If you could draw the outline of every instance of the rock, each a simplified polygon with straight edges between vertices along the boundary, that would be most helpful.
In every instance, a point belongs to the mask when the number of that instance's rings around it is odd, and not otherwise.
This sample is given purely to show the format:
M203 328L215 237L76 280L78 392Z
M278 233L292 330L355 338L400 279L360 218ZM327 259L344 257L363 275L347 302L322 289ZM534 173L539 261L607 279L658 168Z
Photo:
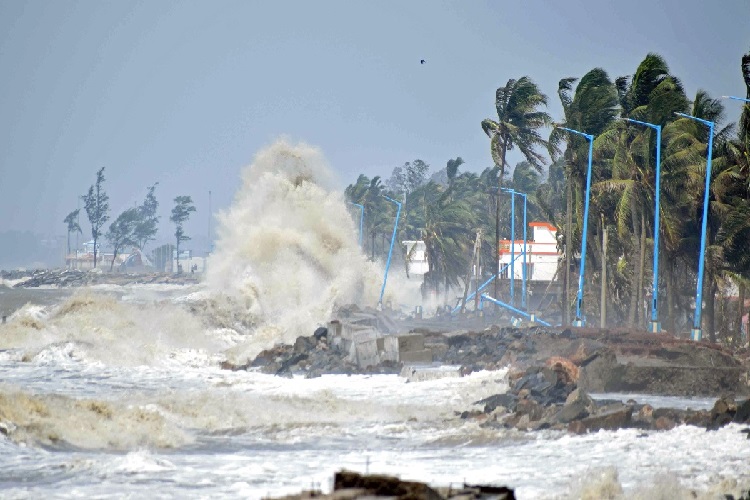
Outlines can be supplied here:
M663 431L664 430L670 430L674 428L676 424L673 420L666 416L660 416L654 421L653 426L655 430Z
M328 336L328 329L325 327L319 327L314 331L313 336L316 340L320 340L320 339Z
M564 405L554 418L558 423L567 423L585 418L591 414L595 407L593 400L581 389L575 389L567 398Z
M501 393L478 401L473 404L478 405L484 405L484 413L492 413L497 407L503 407L510 411L515 411L516 405L519 397L509 393Z
M734 416L734 423L750 423L750 398L737 406L736 412Z
M309 337L300 336L296 340L294 344L294 353L304 353L315 348L317 342L315 338Z
M737 404L731 397L723 397L716 401L710 413L710 422L707 429L717 429L732 422L737 411Z
M580 434L602 430L613 430L625 427L630 423L632 415L632 407L623 405L616 407L608 407L601 410L596 414L582 419L570 422L568 426L568 431L573 433Z

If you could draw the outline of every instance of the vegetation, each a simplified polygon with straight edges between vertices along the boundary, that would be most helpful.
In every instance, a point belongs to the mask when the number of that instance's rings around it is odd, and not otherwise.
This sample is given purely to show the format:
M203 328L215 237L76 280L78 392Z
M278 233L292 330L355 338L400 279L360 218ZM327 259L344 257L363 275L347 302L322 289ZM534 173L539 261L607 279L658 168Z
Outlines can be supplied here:
M130 208L121 213L109 227L109 229L105 236L109 242L113 249L113 255L110 268L110 272L113 268L118 252L126 246L136 246L137 242L135 238L135 230L139 222L140 216L138 208Z
M170 221L175 224L176 251L177 267L178 272L181 272L181 266L179 262L180 254L180 242L190 240L190 237L185 234L183 224L189 219L190 213L196 211L191 196L177 196L174 200L175 204L171 212Z
M745 105L738 124L724 124L724 103L702 90L688 97L680 80L671 73L663 56L648 53L632 75L611 79L603 68L594 68L580 78L561 78L557 92L564 112L557 125L595 135L583 314L591 325L606 305L610 323L645 329L651 303L651 265L654 230L656 134L651 128L634 125L618 118L630 118L662 126L659 308L662 325L671 332L687 332L693 319L709 134L706 125L674 114L680 112L716 123L712 146L702 327L710 340L737 341L750 268L750 105ZM475 239L482 240L483 279L495 274L500 234L509 234L509 199L497 193L501 185L528 193L530 217L551 221L558 229L558 246L565 256L558 272L563 284L558 306L564 322L569 323L577 266L582 233L588 141L553 126L547 141L541 134L553 124L545 109L547 98L529 77L524 76L497 89L495 107L498 118L480 122L490 141L490 153L494 166L477 173L459 170L464 161L450 159L444 169L430 175L419 160L397 167L389 180L361 176L344 191L348 200L365 205L365 224L371 240L370 258L379 258L386 252L395 210L381 195L405 200L408 211L402 212L398 241L420 239L426 243L430 271L424 276L423 291L432 294L450 287L464 288L468 282ZM750 99L750 52L741 58L740 69ZM509 174L507 152L517 147L525 159ZM419 165L415 182L408 182L407 168ZM601 286L606 287L606 304L600 304L599 295ZM602 243L604 231L609 234L606 253ZM379 235L383 239L379 252L375 245ZM606 282L600 282L606 268Z
M80 209L76 209L68 214L63 221L66 225L67 229L67 254L71 254L70 239L70 234L75 232L82 233L82 231L78 221Z
M96 181L89 189L87 194L81 197L84 202L84 207L91 226L91 232L94 245L94 260L93 267L96 268L98 247L98 241L101 235L101 230L104 225L109 219L109 198L103 188L104 179L104 166L97 172Z

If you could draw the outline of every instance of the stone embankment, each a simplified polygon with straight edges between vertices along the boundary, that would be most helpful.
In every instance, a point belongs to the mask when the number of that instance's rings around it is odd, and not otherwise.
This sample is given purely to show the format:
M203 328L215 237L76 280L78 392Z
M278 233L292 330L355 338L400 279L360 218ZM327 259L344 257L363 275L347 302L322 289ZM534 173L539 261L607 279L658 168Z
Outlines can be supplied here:
M123 285L138 284L194 284L199 282L199 275L193 274L151 273L114 273L93 271L86 271L66 269L39 269L41 270L17 271L0 271L0 286L9 282L15 288L30 288L49 287L66 288L105 284Z

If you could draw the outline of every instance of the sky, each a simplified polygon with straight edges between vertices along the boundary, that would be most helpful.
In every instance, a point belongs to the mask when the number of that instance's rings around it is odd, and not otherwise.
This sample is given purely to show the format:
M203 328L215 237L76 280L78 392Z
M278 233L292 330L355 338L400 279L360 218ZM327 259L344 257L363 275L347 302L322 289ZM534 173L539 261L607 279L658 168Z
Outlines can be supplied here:
M603 67L612 78L632 74L649 51L661 54L692 96L700 87L713 95L744 95L739 58L750 49L750 0L725 0L714 5L701 0L564 1L309 0L243 1L82 1L0 0L0 231L25 230L47 235L65 235L64 217L78 206L99 168L104 167L112 217L143 200L148 186L156 182L162 220L157 242L169 242L174 231L168 220L174 197L190 194L197 208L186 228L188 235L208 235L210 214L229 206L238 187L242 168L251 163L255 153L281 136L319 146L336 174L341 190L361 173L388 177L395 166L420 158L437 171L451 158L462 156L465 170L478 171L492 165L488 140L479 125L484 118L496 118L493 93L509 79L529 75L549 97L549 111L555 119L563 114L556 93L560 78L581 76L594 67ZM737 120L740 104L726 100L728 119ZM84 236L91 232L82 216Z

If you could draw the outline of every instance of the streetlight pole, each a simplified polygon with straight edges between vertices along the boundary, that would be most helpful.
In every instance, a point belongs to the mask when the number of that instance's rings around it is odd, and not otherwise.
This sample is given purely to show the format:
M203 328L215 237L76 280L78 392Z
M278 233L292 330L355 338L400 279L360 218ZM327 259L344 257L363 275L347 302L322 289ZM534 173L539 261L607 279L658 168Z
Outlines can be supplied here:
M584 210L581 255L581 261L579 277L579 283L576 304L576 318L572 325L578 327L584 326L585 321L582 314L582 308L584 281L587 236L588 218L590 195L591 178L593 145L594 136L575 130L564 127L556 127L558 128L586 138L589 144L588 153L588 161Z
M388 255L384 276L383 282L379 300L378 305L382 310L382 302L386 285L388 273L391 261L393 248L397 233L398 222L400 217L400 213L402 204L399 202L387 196L383 195L387 200L397 205L397 212L394 224L393 232Z
M364 207L363 205L351 202L349 202L353 205L359 207L361 212L360 216L359 233L359 237L358 241L360 248L362 245L363 229Z
M660 176L661 126L654 124L626 118L624 119L629 122L649 127L656 131L656 146L655 201L654 224L653 274L652 283L652 301L650 333L658 333L661 331L660 324L658 320L658 274L659 252L660 220Z
M722 96L722 98L732 99L734 100L743 101L747 103L750 103L750 99L733 96Z
M527 194L516 191L512 189L503 188L503 190L512 194L513 196L518 195L523 197L524 204L523 211L523 256L522 279L522 308L526 310L527 294L527 219ZM511 255L511 266L515 259L515 255ZM513 216L513 222L515 220Z
M697 121L709 127L709 133L707 157L702 223L700 251L698 266L698 273L696 289L695 304L694 325L691 334L692 341L700 341L702 337L701 320L704 266L708 212L710 185L712 161L712 150L714 130L714 122L706 120L687 114L676 112L675 114L682 117Z

